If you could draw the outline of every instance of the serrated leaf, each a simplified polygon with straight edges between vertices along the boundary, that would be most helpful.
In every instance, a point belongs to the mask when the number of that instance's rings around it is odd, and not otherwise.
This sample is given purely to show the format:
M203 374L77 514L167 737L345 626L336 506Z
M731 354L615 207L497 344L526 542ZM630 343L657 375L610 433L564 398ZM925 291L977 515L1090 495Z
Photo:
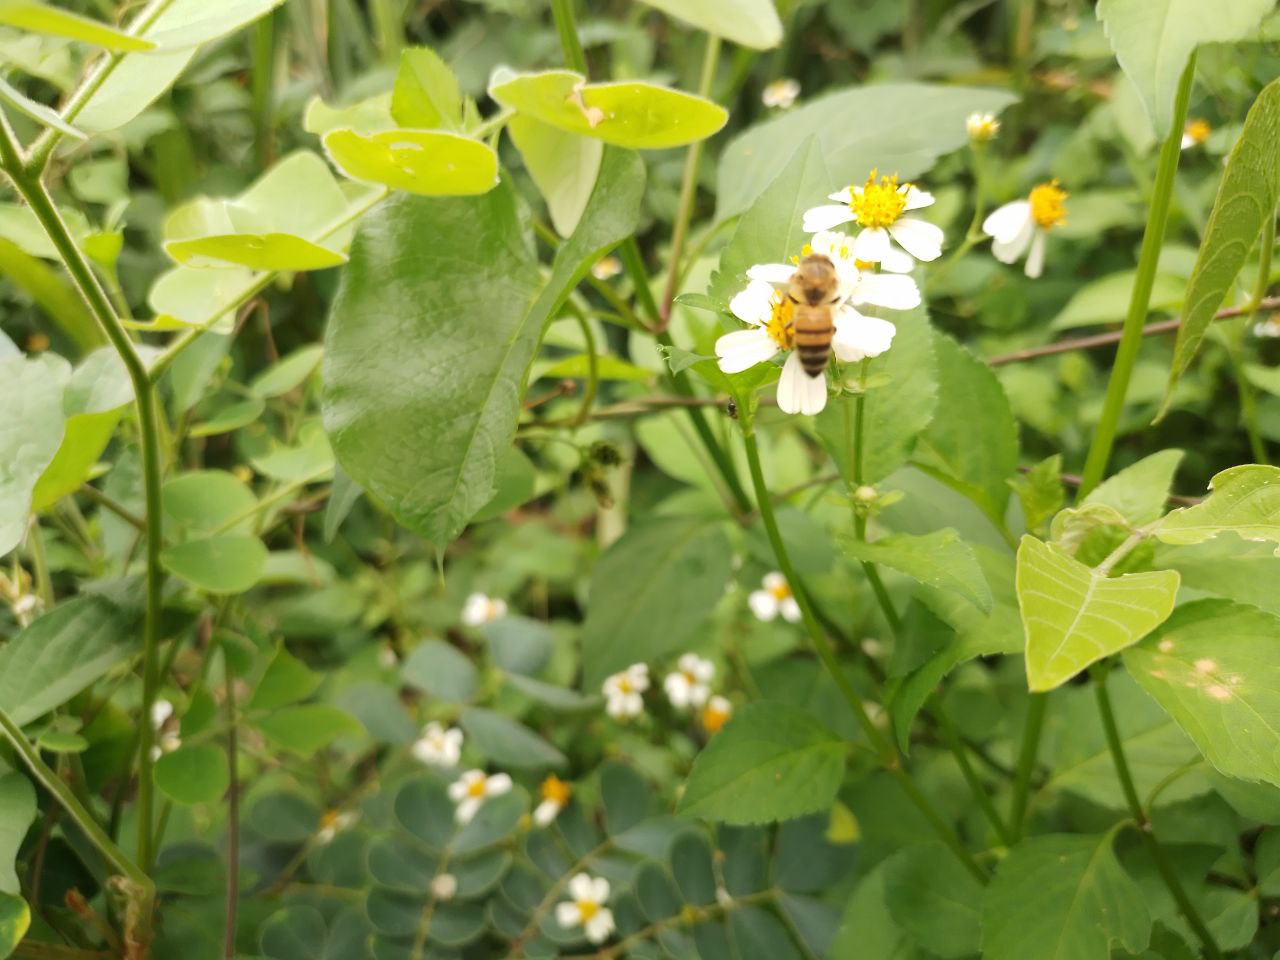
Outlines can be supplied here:
M642 0L646 3L693 27L751 48L764 49L776 47L782 39L783 27L772 0Z
M1186 293L1175 345L1175 352L1161 413L1169 407L1177 381L1190 365L1216 313L1231 290L1268 217L1274 217L1280 197L1280 79L1267 84L1249 110L1244 127L1229 156ZM1194 18L1206 27L1214 18ZM1272 0L1265 0L1263 6L1270 9ZM1254 0L1237 0L1248 6ZM1171 0L1157 0L1156 7Z
M1141 891L1120 865L1113 851L1113 832L1100 836L1072 835L1047 835L1034 837L1019 844L1002 863L983 898L982 953L984 960L1096 960L1109 955L1112 944L1118 943L1134 954L1147 948L1152 921Z
M181 747L163 755L157 760L153 769L156 786L170 799L177 803L185 805L216 802L223 797L230 783L226 752L217 745L207 743Z
M1166 544L1195 544L1209 540L1224 532L1231 532L1247 540L1265 540L1280 543L1280 468L1254 464L1233 467L1216 474L1210 482L1211 494L1203 503L1173 511L1166 516L1155 530L1155 536ZM1280 556L1280 546L1275 552Z
M1100 0L1097 11L1120 66L1136 88L1160 138L1169 134L1177 85L1191 54L1200 43L1244 40L1254 31L1262 17L1274 8L1274 0L1226 0L1214 8L1213 16L1205 16L1206 10L1198 0Z
M1124 654L1125 665L1139 683L1186 732L1209 761L1222 773L1245 780L1262 780L1280 786L1280 703L1275 692L1280 689L1280 618L1251 607L1220 600L1203 600L1183 605L1162 628Z
M589 207L574 235L562 245L546 283L522 241L514 192L506 184L476 199L393 198L362 225L333 308L326 336L324 422L339 461L348 474L410 528L442 546L493 498L498 457L510 446L520 412L520 395L544 325L598 256L633 232L644 182L642 165L634 154L610 150ZM439 257L455 265L446 272L436 268Z
M923 536L893 535L871 542L849 538L841 540L845 553L860 561L876 563L892 568L924 584L957 593L985 612L989 612L992 605L991 589L971 548L961 540L956 530L948 528Z
M680 814L735 824L747 824L789 819L829 809L843 778L846 744L803 710L775 702L761 701L747 705L714 737L696 759L677 809Z
M1172 611L1181 577L1174 570L1151 571L1108 578L1058 549L1031 536L1023 536L1017 555L1017 591L1026 637L1026 666L1029 690L1040 693L1061 685L1091 664L1134 644L1164 621Z
M582 636L585 689L596 691L605 677L636 662L647 661L686 648L722 596L730 575L730 550L722 529L699 518L666 518L634 525L599 558L593 572Z
M467 196L487 193L498 184L498 158L492 148L478 140L446 131L403 129L386 130L366 135L351 129L334 129L325 134L322 139L325 150L335 165L351 178L422 196Z
M1159 518L1164 511L1174 476L1184 455L1182 450L1165 450L1148 456L1115 474L1092 491L1082 502L1086 505L1099 504L1110 507L1122 515L1134 527L1144 526Z
M708 138L723 127L728 117L727 111L709 100L672 89L638 81L587 83L581 75L564 69L537 73L516 74L509 71L496 71L489 87L489 94L502 105L552 126L629 149L662 149L686 145Z
M414 47L402 51L389 110L397 125L406 128L459 130L462 125L462 97L458 82L451 69L435 51L426 47Z

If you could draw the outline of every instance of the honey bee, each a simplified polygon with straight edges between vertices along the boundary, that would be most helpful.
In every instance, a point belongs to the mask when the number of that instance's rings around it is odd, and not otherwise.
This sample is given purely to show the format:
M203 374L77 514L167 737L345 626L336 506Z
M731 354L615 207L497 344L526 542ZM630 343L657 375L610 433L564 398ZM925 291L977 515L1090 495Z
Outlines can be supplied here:
M835 266L826 255L810 253L800 260L796 271L790 279L786 296L795 304L791 323L795 349L806 374L814 378L822 375L830 360L832 339L835 333L835 307L839 303L838 278Z

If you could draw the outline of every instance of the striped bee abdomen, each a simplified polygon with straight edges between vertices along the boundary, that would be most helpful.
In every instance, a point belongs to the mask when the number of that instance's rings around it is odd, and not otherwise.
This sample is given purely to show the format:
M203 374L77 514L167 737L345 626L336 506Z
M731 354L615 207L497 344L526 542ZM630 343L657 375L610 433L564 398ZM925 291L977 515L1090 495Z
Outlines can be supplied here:
M832 339L834 335L833 310L826 304L814 306L803 304L797 304L793 318L794 347L805 373L811 377L819 377L827 367L830 357Z

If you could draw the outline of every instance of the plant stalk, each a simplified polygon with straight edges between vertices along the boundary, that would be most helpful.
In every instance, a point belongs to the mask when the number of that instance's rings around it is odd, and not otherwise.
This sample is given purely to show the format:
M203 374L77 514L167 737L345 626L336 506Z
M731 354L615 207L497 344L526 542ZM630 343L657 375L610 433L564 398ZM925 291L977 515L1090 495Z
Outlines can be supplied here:
M1013 794L1008 821L1015 841L1023 835L1030 794L1030 785L1036 765L1048 699L1047 694L1030 693L1024 722L1022 742L1015 774Z

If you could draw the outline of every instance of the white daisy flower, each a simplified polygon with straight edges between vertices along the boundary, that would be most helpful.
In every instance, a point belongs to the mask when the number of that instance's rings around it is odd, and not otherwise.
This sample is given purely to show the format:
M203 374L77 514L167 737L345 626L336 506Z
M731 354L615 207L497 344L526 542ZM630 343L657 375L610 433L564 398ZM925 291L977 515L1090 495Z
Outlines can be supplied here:
M992 252L997 259L1006 264L1013 263L1026 254L1025 275L1034 279L1042 274L1047 233L1065 220L1065 200L1068 195L1055 180L1035 186L1026 199L1011 202L1000 207L987 216L982 225L983 232L993 237Z
M892 239L916 260L931 261L940 257L944 233L937 225L903 214L934 204L934 196L909 183L899 184L896 175L877 179L877 171L873 170L863 186L850 186L828 196L837 204L818 206L805 211L803 225L805 232L819 233L852 221L862 228L854 239L853 254L858 260L879 263L893 256Z
M994 139L1000 130L1000 122L992 113L979 113L975 112L969 115L966 120L966 129L970 139L977 142L985 142Z
M733 710L731 702L722 696L716 695L711 697L703 708L700 717L702 725L708 734L716 734L731 718Z
M677 670L667 675L664 680L664 688L672 705L678 709L686 709L690 707L701 707L707 700L710 694L709 682L713 679L715 671L714 665L709 661L691 653L686 653L679 658Z
M423 730L419 739L412 744L411 751L417 759L427 765L443 767L455 767L460 759L464 736L463 732L457 728L446 728L438 722L430 722Z
M453 899L458 889L458 881L455 875L448 873L442 873L435 876L430 883L430 890L433 897L439 901L447 902Z
M539 786L540 802L533 812L533 820L539 827L545 827L551 824L568 803L572 795L572 787L551 773Z
M507 613L507 604L503 599L491 598L482 593L477 592L469 595L465 603L461 616L462 624L475 627L504 617Z
M1198 118L1188 121L1185 125L1179 148L1185 150L1197 146L1203 145L1207 140L1212 132L1210 124L1202 118Z
M512 787L512 781L509 775L502 773L487 775L482 770L474 769L466 772L448 787L448 796L456 804L455 817L460 824L469 823L489 797L499 796L510 791Z
M320 826L316 836L316 843L323 845L331 842L338 833L354 825L359 820L359 813L355 811L340 812L335 810L328 810L320 817Z
M748 598L748 604L757 619L767 622L774 620L780 615L788 622L795 623L801 619L801 610L793 595L786 578L779 572L774 571L766 574L763 578L763 589L752 592Z
M782 109L790 108L796 101L801 91L801 84L793 78L783 77L770 82L764 89L762 93L762 102L767 108Z
M606 699L606 713L617 720L638 716L643 710L643 701L642 694L650 686L647 664L637 663L620 672L606 678L602 686L602 691Z
M605 906L610 892L610 885L606 879L579 873L569 880L568 891L573 900L558 903L555 913L556 922L564 929L583 927L587 939L594 944L601 944L611 936L616 928L612 912Z

